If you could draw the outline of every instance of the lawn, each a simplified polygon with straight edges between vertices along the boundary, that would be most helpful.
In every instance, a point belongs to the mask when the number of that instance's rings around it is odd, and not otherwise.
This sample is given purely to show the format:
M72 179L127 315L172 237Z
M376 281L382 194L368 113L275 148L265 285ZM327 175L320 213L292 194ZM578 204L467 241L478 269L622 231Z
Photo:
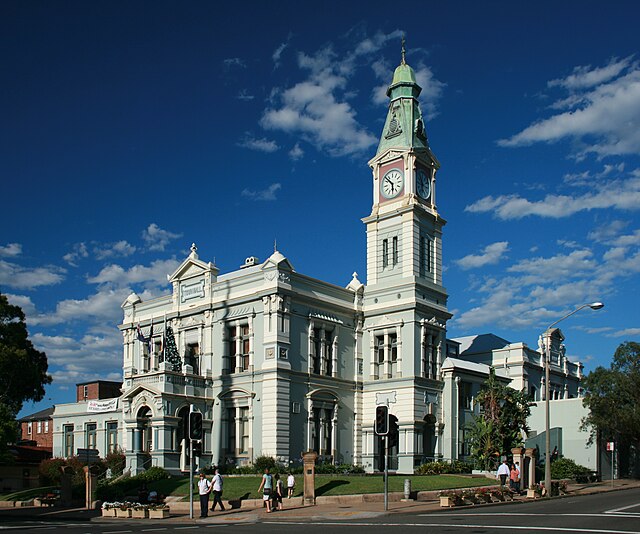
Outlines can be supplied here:
M316 480L316 496L329 496L376 493L383 493L384 489L383 475L356 476L332 475L317 475ZM410 478L412 486L412 491L422 491L483 486L495 484L495 481L481 477L473 477L461 475L409 476L389 476L389 492L402 492L404 488L404 479ZM246 499L261 498L257 490L261 480L261 476L244 476L240 477L224 477L224 499ZM189 478L171 478L150 483L148 487L166 495L176 495L189 496ZM302 475L296 477L296 495L302 495ZM198 494L196 489L193 494Z

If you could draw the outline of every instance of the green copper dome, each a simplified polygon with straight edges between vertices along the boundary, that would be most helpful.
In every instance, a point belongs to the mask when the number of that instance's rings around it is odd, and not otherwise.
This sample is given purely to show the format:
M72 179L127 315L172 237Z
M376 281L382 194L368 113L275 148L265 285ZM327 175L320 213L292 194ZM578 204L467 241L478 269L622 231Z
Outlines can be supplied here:
M394 72L392 83L391 86L399 83L416 83L416 80L414 71L407 63L403 63L396 68Z

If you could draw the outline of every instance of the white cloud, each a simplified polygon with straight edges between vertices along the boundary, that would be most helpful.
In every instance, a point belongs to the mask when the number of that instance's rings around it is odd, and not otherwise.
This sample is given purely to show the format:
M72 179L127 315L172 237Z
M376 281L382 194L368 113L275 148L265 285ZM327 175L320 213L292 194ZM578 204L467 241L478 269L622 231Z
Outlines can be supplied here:
M43 267L30 268L21 266L4 260L0 260L0 286L5 286L20 289L32 289L37 287L53 285L60 283L64 278L66 271L64 268L52 265Z
M574 196L567 195L549 194L543 200L531 201L516 194L512 195L487 196L465 207L465 211L473 213L492 213L494 217L504 220L520 219L532 215L551 218L564 218L579 212L599 209L640 210L640 181L638 177L633 176L627 179L616 179L595 184L593 188L585 193Z
M155 223L151 223L146 230L143 231L142 236L150 251L164 251L167 245L173 240L182 237L182 234L175 233L162 229Z
M620 330L615 332L608 335L608 337L623 337L627 338L636 337L640 336L640 328L628 328Z
M493 243L487 246L483 249L481 254L475 255L468 255L460 259L455 261L461 268L465 270L477 268L492 264L497 264L508 250L508 242L506 241Z
M552 80L547 83L548 87L555 87L559 86L569 90L578 90L592 87L608 81L616 77L629 66L631 58L629 57L618 61L616 58L611 59L609 64L604 67L592 69L591 66L578 66L574 68L573 73L565 78Z
M242 68L246 68L246 64L245 63L241 58L235 57L233 58L227 58L223 60L223 64L227 69L235 67Z
M10 294L5 294L10 304L17 306L21 308L27 318L27 322L31 322L29 320L30 316L37 314L35 305L29 296Z
M244 137L238 144L239 146L253 150L259 151L267 153L272 153L278 150L280 148L275 141L264 138L255 138L247 133Z
M122 240L115 243L107 244L100 246L94 247L94 253L97 259L99 260L111 257L124 257L129 256L135 253L137 249L134 245L129 244L126 240Z
M22 245L18 243L9 243L5 246L0 246L0 257L14 257L18 256L22 254Z
M63 260L73 267L77 267L78 261L83 258L87 258L89 255L88 249L85 243L81 242L74 245L72 251L71 251L63 256Z
M300 147L299 143L296 143L294 147L288 153L291 160L296 161L300 160L304 155L304 150Z
M242 89L238 94L236 98L243 101L250 101L255 99L254 95L249 94L246 89Z
M272 55L272 59L274 64L274 69L277 69L280 65L281 56L285 50L288 46L291 38L291 33L286 42L281 43L274 51Z
M258 201L273 201L277 200L276 193L282 187L280 183L274 183L265 189L260 191L255 191L247 189L244 189L241 193L242 196Z
M127 287L133 284L137 284L149 282L153 285L162 287L167 285L167 276L173 273L180 263L175 259L170 259L166 260L158 260L154 261L148 266L140 265L136 265L128 269L116 264L112 264L105 267L94 277L88 278L88 282L94 284L104 284L108 283L118 287Z
M580 158L591 152L599 157L640 153L640 130L637 126L640 121L640 65L628 58L619 61L613 60L603 68L577 67L573 74L563 79L549 82L550 88L559 87L572 92L569 96L556 102L554 108L567 110L545 119L538 120L510 138L500 140L498 144L505 147L525 146L540 142L552 143L565 139L571 139L577 142L578 149L575 155Z
M313 54L298 53L298 66L307 73L306 79L284 89L280 88L272 91L269 107L264 111L260 124L264 129L279 131L300 136L312 144L334 156L341 156L359 153L368 149L377 142L377 138L358 122L355 111L349 101L355 94L349 80L358 72L362 58L370 59L389 40L399 37L400 31L387 34L379 32L372 36L361 39L354 48L352 52L338 56L331 45L327 46Z

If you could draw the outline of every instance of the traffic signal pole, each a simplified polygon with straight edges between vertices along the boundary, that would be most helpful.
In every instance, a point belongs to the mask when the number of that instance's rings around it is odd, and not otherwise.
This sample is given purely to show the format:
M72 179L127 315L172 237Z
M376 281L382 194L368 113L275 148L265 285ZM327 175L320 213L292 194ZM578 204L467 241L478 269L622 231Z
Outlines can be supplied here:
M189 485L190 491L190 495L189 499L190 503L190 519L194 518L193 490L193 482L194 484L193 475L193 441L191 438L191 414L189 417L189 427L188 431L189 445L189 465L190 479ZM194 405L190 405L190 414L194 412Z
M388 511L388 466L389 444L389 438L388 434L384 436L385 459L384 474L384 511Z

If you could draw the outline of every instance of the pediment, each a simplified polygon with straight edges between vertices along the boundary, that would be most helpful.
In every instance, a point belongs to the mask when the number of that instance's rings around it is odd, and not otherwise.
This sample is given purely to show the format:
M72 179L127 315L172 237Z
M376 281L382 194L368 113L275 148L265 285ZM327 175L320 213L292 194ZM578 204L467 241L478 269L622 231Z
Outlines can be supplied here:
M147 385L142 385L140 384L135 386L131 389L127 391L122 395L122 399L127 399L131 401L140 395L145 394L153 398L161 394L159 391L152 388Z
M211 263L206 263L196 258L190 257L186 258L183 262L176 270L173 274L168 277L168 281L172 283L178 281L189 279L208 273L210 273L214 276L218 274L218 269Z

